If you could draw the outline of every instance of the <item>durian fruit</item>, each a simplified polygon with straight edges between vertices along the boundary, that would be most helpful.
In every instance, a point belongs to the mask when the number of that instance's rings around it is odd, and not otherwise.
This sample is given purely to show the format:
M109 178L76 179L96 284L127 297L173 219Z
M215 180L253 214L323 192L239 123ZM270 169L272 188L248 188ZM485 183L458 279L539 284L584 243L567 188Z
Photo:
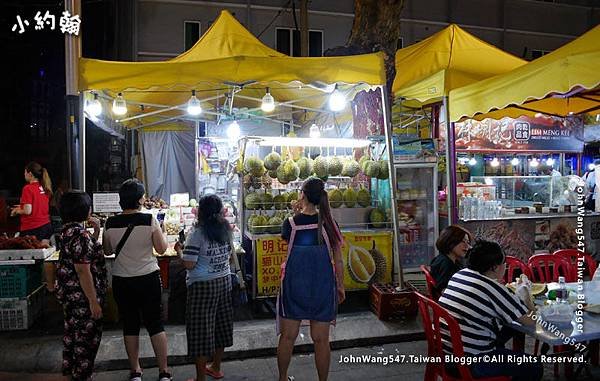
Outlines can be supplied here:
M343 169L343 163L342 161L339 157L335 156L329 159L329 163L328 174L331 176L336 176L340 175Z
M258 177L252 176L251 181L251 186L255 189L260 189L262 185L262 177Z
M365 162L364 167L364 174L370 177L375 178L379 175L380 169L379 163L377 161L369 160Z
M326 157L320 156L319 156L314 160L313 165L313 169L317 177L321 178L321 179L328 176L329 172L329 161Z
M267 192L266 192L262 194L261 193L262 208L266 210L270 210L273 206L273 197L271 193Z
M364 248L357 246L349 245L347 265L349 274L354 281L360 283L368 283L372 278L376 271L376 264L370 253Z
M285 196L286 195L280 194L273 196L273 202L275 209L279 210L284 209L286 208L287 200Z
M340 190L336 188L337 189L332 189L328 191L328 193L329 203L332 208L337 208L343 205L343 194Z
M385 225L386 220L386 216L385 212L379 209L372 209L369 215L369 220L371 224L372 227L377 228L383 228Z
M244 204L246 208L247 209L252 210L259 209L262 201L261 195L257 193L253 192L248 194L247 194L244 199Z
M278 152L271 152L265 157L264 161L264 165L267 170L271 171L275 171L280 165L282 161L282 159Z
M290 182L286 176L285 177L284 166L282 165L280 165L276 172L277 172L277 176L276 176L279 182L284 185Z
M298 160L297 164L299 168L299 173L298 177L303 180L308 178L313 172L313 163L312 159L304 157L303 157Z
M248 224L250 232L257 234L265 233L267 230L268 221L268 217L261 215L255 215L253 219L249 220Z
M260 177L265 173L265 169L262 160L258 158L254 157L248 157L244 162L244 167L245 171L255 177Z
M352 188L348 188L344 190L343 195L344 204L348 207L354 207L357 201L357 192Z
M300 170L298 165L292 160L288 160L284 162L283 162L281 166L283 167L283 171L285 178L289 181L287 182L296 181L299 175Z
M243 183L244 187L246 190L250 189L251 186L252 188L252 176L248 174L243 176Z
M267 188L271 188L272 184L272 181L270 177L266 174L260 178L260 180L262 187Z
M371 195L369 191L365 187L361 187L357 193L357 200L358 204L362 207L367 207L371 205Z
M267 224L268 226L267 230L271 233L280 233L281 231L283 221L281 217L275 215L270 218L269 219Z
M286 194L287 205L286 206L287 208L291 208L291 204L293 201L297 201L299 197L299 195L297 191L291 191Z
M385 282L385 279L387 271L387 262L385 256L377 249L375 240L373 242L372 249L369 251L375 263L375 272L372 278L372 282Z
M269 170L268 173L267 173L270 178L275 179L277 178L277 170Z
M354 177L361 171L359 163L356 160L352 159L345 161L341 174L343 176Z
M378 162L379 166L379 172L377 178L381 180L385 180L389 178L389 171L388 160L381 160Z
M359 159L359 166L364 173L365 169L364 167L366 162L369 161L369 156L365 155Z

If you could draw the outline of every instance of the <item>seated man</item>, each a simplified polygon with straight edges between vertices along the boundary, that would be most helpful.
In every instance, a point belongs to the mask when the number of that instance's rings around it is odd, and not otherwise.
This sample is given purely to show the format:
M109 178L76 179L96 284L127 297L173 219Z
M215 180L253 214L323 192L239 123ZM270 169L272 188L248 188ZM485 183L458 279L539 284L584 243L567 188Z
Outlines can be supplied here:
M527 288L521 289L524 303L506 287L500 283L506 270L505 256L501 248L496 242L478 241L469 251L467 268L461 270L454 274L439 300L439 304L455 317L460 326L465 355L479 357L487 355L521 355L503 347L510 337L506 333L512 330L508 327L499 330L501 326L514 321L527 325L535 325L530 312L535 309ZM507 360L508 356L504 356L505 362L497 363L480 361L470 366L472 374L475 378L499 376L511 376L513 381L520 380L536 381L542 379L543 367L539 362L518 364ZM448 354L452 354L451 343L448 331L442 330L444 349Z

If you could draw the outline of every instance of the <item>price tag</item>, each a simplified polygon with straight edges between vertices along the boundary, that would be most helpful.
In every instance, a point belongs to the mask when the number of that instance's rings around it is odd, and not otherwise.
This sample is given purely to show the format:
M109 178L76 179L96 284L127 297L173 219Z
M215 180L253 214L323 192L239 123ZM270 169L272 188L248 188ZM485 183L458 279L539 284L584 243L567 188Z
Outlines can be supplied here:
M170 195L170 206L173 207L187 207L189 204L189 193L176 193Z
M93 193L93 213L108 213L121 212L122 210L119 204L120 197L118 193Z

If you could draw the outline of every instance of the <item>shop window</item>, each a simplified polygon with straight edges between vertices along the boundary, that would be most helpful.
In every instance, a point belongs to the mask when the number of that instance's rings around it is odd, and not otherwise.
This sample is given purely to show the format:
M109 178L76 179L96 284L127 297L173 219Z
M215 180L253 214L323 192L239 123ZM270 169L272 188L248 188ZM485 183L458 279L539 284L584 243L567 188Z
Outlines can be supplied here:
M276 50L287 55L294 56L301 56L301 44L300 33L298 30L289 28L276 28ZM318 57L323 55L323 31L309 30L309 56L314 57Z
M184 21L184 51L188 50L197 42L200 37L201 29L201 23L198 21Z
M550 51L531 49L531 59L533 60L543 56L551 52Z
M402 49L404 46L403 41L403 37L400 37L397 41L396 51L397 50Z

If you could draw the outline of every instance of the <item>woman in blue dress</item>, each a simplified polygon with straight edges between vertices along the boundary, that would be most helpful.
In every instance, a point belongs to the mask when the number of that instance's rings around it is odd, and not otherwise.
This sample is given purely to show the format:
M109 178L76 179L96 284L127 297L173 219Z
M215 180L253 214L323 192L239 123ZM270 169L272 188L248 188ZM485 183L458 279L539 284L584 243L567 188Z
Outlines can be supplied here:
M310 331L315 350L315 360L319 381L325 381L328 376L330 361L329 327L335 320L338 304L343 302L345 295L343 280L343 265L341 251L343 239L338 227L331 215L328 198L324 182L317 178L310 178L304 182L298 200L294 205L295 216L285 221L282 228L282 238L288 242L288 253L286 261L282 266L280 291L278 299L278 319L280 336L277 355L280 381L294 380L287 373L291 358L295 341L302 321L310 321Z

